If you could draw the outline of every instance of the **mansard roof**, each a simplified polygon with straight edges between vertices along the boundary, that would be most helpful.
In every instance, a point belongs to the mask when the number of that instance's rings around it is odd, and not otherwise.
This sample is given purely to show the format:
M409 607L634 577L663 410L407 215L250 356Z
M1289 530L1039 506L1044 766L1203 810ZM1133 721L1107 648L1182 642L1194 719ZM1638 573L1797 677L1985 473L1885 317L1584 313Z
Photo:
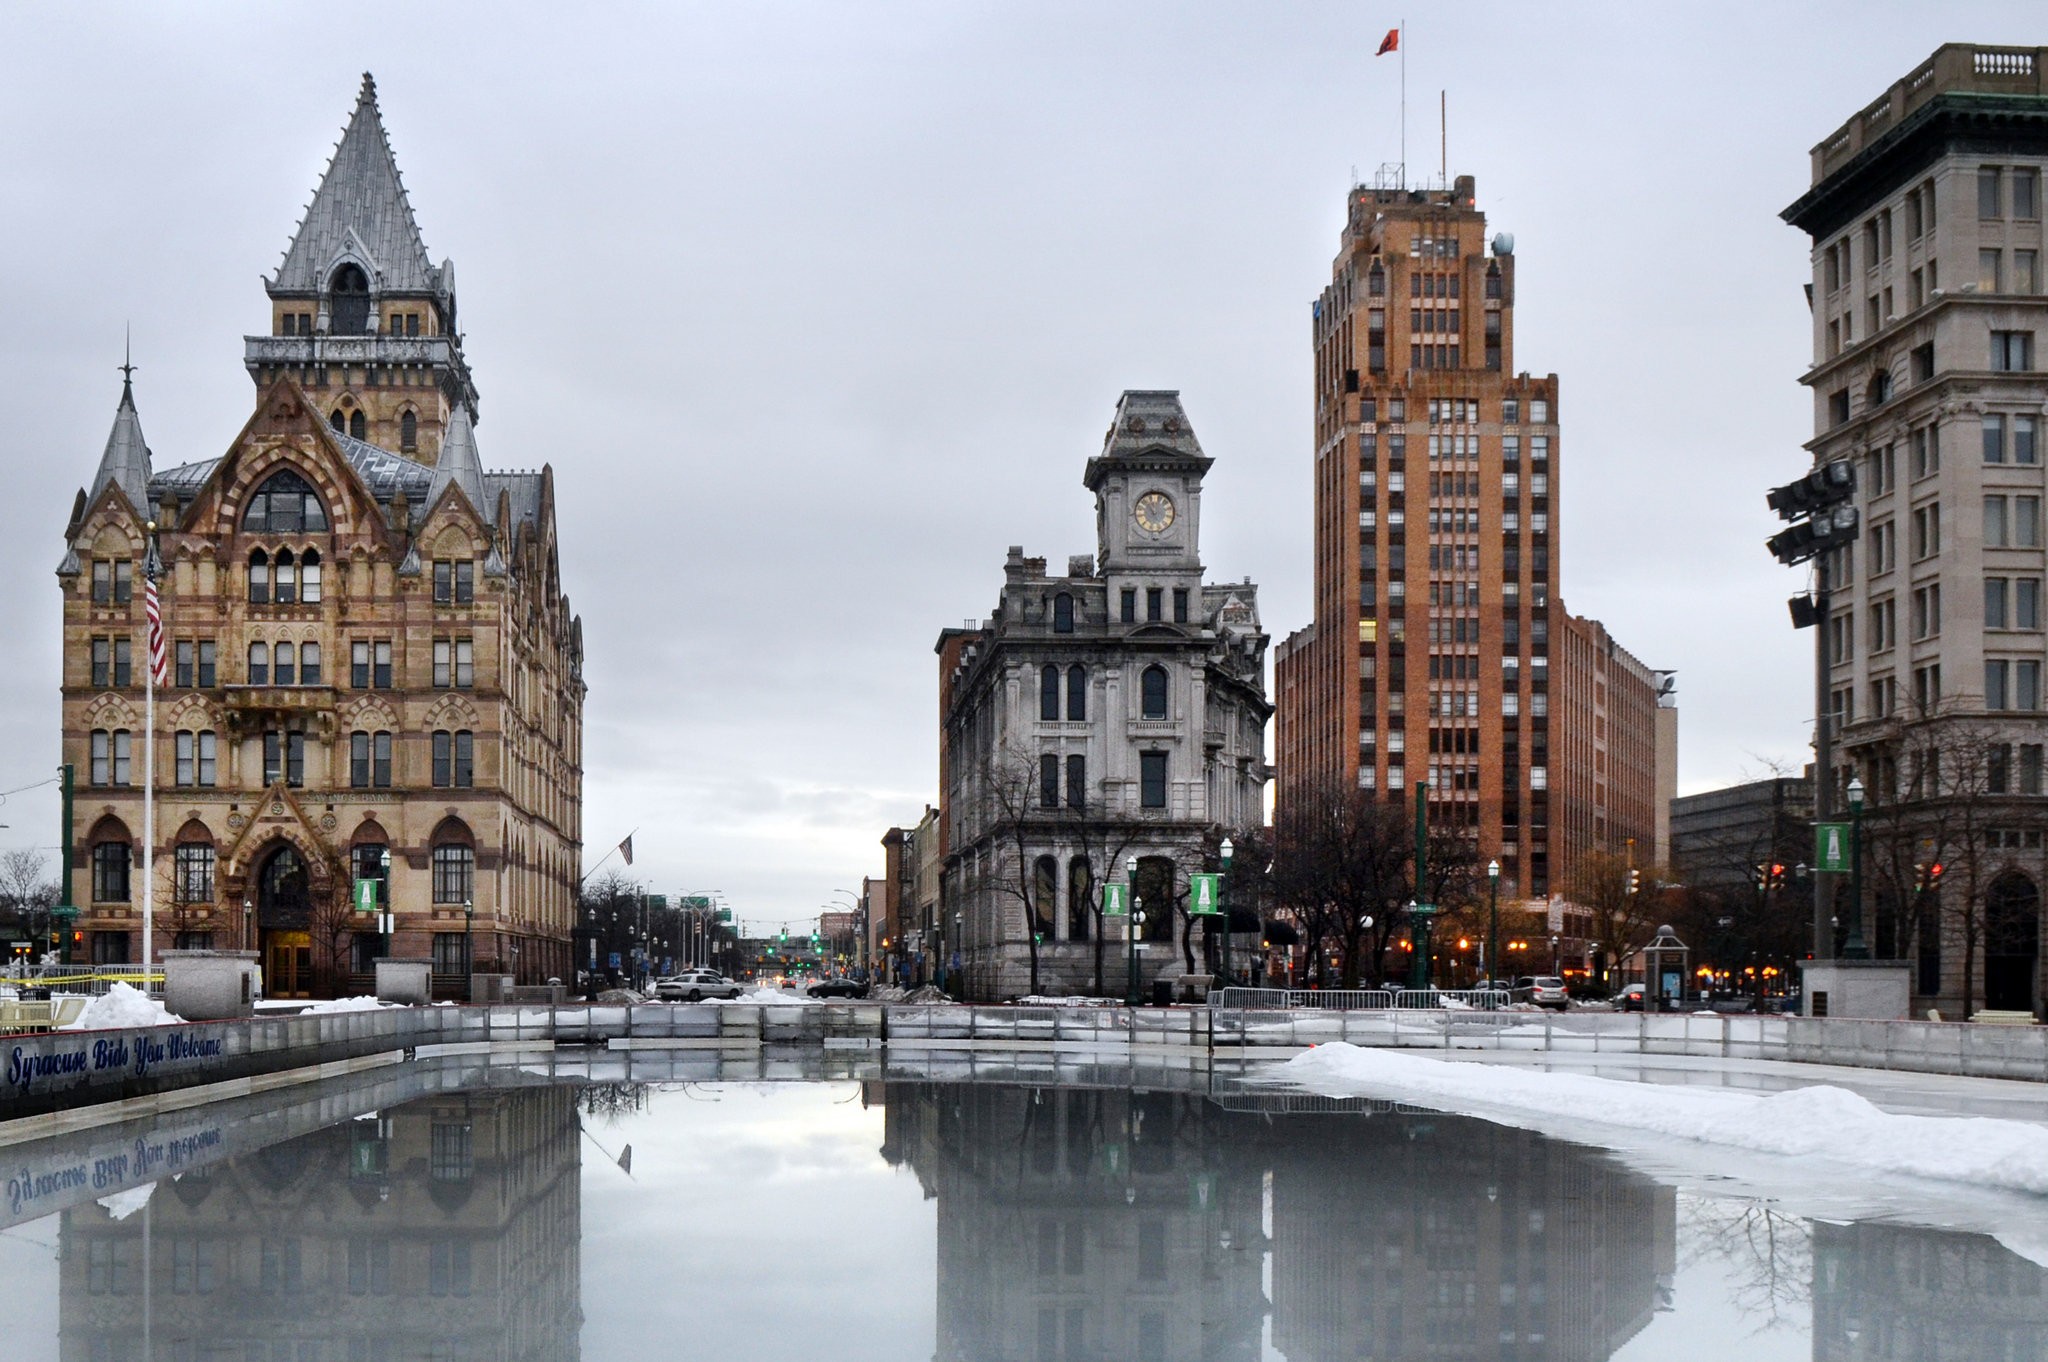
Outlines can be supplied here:
M1181 404L1178 390L1126 390L1120 397L1114 417L1099 454L1088 461L1083 484L1095 491L1110 467L1165 467L1193 465L1198 472L1205 472L1214 461L1204 454Z
M452 290L452 270L437 269L431 262L411 208L381 120L373 77L365 72L357 104L276 275L266 286L272 295L310 294L322 291L331 272L345 258L365 264L375 292L449 294Z

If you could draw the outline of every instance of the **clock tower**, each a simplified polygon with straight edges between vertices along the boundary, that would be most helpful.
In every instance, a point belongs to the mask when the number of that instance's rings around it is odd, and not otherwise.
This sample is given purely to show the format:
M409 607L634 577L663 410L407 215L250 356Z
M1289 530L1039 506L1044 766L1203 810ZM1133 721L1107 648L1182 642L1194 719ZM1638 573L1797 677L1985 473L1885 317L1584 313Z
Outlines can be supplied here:
M1120 590L1167 584L1185 587L1198 582L1202 571L1198 552L1201 482L1213 460L1204 455L1181 406L1178 391L1125 391L1099 454L1087 462L1083 484L1096 495L1100 573L1109 581L1112 610L1116 610Z

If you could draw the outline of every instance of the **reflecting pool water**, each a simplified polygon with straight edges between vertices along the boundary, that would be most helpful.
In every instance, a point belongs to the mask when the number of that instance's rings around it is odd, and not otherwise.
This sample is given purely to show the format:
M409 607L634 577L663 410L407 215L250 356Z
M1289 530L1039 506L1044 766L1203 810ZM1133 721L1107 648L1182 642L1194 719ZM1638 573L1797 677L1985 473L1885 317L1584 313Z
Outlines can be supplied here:
M1873 1221L1814 1224L1759 1200L1660 1183L1602 1151L1487 1122L1354 1100L989 1082L581 1083L477 1064L423 1064L0 1150L7 1186L0 1250L12 1317L0 1340L9 1361L550 1362L571 1358L956 1359L960 1362L1407 1359L1685 1359L2040 1358L2048 1322L2043 1268L1987 1237Z

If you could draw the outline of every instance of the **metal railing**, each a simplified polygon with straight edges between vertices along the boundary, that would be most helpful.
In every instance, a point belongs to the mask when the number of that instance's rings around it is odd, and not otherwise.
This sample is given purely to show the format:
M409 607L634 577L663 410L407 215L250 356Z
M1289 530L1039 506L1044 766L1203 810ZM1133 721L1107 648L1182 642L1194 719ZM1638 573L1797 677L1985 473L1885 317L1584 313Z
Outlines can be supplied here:
M1430 1009L1498 1011L1509 1006L1516 1000L1509 990L1410 990L1289 990L1232 986L1210 992L1209 1003L1212 1010L1326 1010L1341 1011L1364 1010Z
M139 965L102 966L51 966L0 973L0 987L45 990L98 995L107 992L117 982L161 992L164 976L161 965L152 966L146 971Z

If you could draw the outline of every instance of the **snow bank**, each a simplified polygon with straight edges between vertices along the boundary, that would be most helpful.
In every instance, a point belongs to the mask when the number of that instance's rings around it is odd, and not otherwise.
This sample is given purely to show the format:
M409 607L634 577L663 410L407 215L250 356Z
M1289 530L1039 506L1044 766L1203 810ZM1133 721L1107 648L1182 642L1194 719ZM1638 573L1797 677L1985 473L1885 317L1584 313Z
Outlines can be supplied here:
M1432 1059L1334 1041L1291 1059L1275 1070L1290 1082L1330 1096L1371 1094L1452 1111L1519 1113L1591 1122L1778 1156L1822 1158L1870 1172L1962 1182L2002 1190L2048 1195L2048 1126L2004 1119L1918 1116L1887 1113L1845 1089L1819 1085L1764 1095L1717 1088L1668 1087L1592 1077Z
M1122 1000L1084 995L1027 995L1016 1000L1019 1005L1077 1008L1082 1007L1114 1007L1122 1005Z
M713 1002L725 1001L736 1004L817 1005L819 1000L771 989L758 988L740 994L729 1000L706 1000Z
M300 1015L368 1011L400 1006L394 1003L385 1003L370 995L357 996L316 1002L303 1008Z
M168 1012L162 1004L126 983L115 982L106 993L93 998L75 1021L58 1029L66 1031L120 1029L178 1024L182 1024L184 1019Z

